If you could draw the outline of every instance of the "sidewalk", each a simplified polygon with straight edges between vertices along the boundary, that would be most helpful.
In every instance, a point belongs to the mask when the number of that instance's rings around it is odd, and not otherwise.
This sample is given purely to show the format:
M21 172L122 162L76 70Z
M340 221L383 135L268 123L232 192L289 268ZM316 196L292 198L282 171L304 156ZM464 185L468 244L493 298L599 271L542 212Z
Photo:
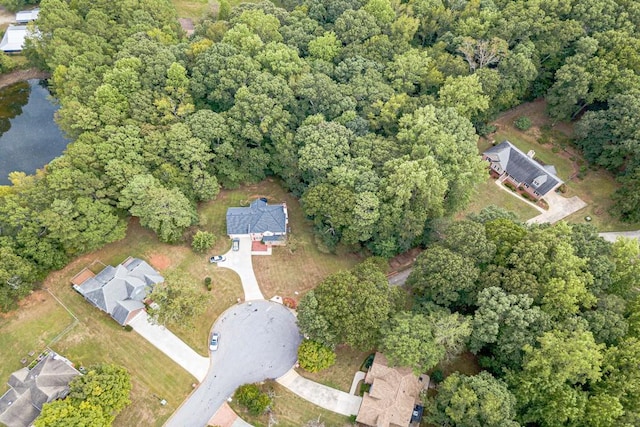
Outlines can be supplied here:
M299 396L322 408L347 416L356 415L360 407L362 401L362 397L350 395L350 394L309 380L301 376L292 368L290 371L275 380L280 384Z
M163 326L153 324L149 322L146 311L142 311L129 323L135 331L192 375L200 382L204 379L209 368L209 358L203 357L198 354L179 338Z
M231 250L224 255L226 259L224 262L219 262L218 266L235 271L240 277L245 295L245 301L258 300L263 300L265 299L260 289L252 267L252 244L251 237L241 237L238 251Z

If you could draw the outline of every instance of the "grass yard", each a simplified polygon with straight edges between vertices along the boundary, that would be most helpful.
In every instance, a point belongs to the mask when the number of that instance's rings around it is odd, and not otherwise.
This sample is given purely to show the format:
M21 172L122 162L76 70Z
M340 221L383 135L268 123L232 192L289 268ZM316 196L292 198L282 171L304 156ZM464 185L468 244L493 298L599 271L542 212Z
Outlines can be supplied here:
M0 396L8 389L6 383L11 373L23 367L20 361L23 357L27 359L27 365L56 337L68 327L73 324L73 319L67 311L46 291L40 290L34 292L20 303L20 309L0 316L0 358L1 362L0 367ZM30 351L36 352L33 356L27 356Z
M348 417L337 414L319 407L299 397L275 382L270 381L265 384L265 388L271 388L275 394L273 409L273 413L279 427L298 427L303 426L307 421L319 419L328 427L344 427L353 425L350 421ZM252 416L234 399L230 405L243 419L256 427L264 427L269 425L269 420L268 415L257 416Z
M202 18L207 12L211 10L215 2L215 6L217 9L217 3L212 0L172 0L177 12L179 18L190 18L196 20Z
M490 205L496 205L513 212L517 215L518 219L523 222L541 213L539 211L517 198L506 192L501 190L497 187L493 178L487 176L487 180L476 187L476 192L473 198L465 210L460 212L457 216L457 219L462 219L471 213L478 213L484 208Z
M115 421L114 426L129 426L134 419L139 426L161 426L188 394L195 379L134 332L127 332L108 316L89 304L71 287L70 279L85 267L90 266L100 269L99 263L117 265L129 256L143 258L167 277L170 272L188 276L207 301L206 312L189 326L168 324L168 328L202 355L208 355L208 334L211 326L221 313L243 296L240 280L234 272L208 263L208 256L230 250L230 241L226 235L226 209L230 206L244 206L257 197L266 197L273 203L284 201L288 204L290 224L298 242L296 251L292 253L286 248L277 248L271 257L253 258L258 281L267 285L262 290L268 298L276 294L288 296L298 289L301 295L328 275L344 268L349 268L361 259L356 256L339 256L320 253L313 243L312 226L305 218L297 201L283 190L275 180L267 180L257 184L222 192L216 200L200 206L201 222L186 234L201 229L215 233L217 240L213 248L205 254L195 254L187 244L170 245L159 242L153 233L140 226L137 220L131 220L125 238L75 260L62 270L51 273L43 284L80 320L50 347L79 365L109 362L126 367L131 374L133 385L132 402ZM46 291L38 291L22 302L20 310L0 316L0 356L4 362L0 371L4 382L14 370L21 367L20 359L32 351L38 353L73 322L73 318ZM319 414L332 425L339 426L347 419L343 417L334 418L312 405L300 412L301 404L287 397L280 405L283 425L301 425L297 422L307 416L311 419ZM341 388L348 388L353 375L366 355L356 357L345 375L336 368L327 374L327 381ZM204 286L204 277L212 277L213 290L209 293ZM351 359L345 353L337 366L349 366ZM169 403L161 407L159 401L164 398Z
M219 2L215 0L172 0L177 12L179 18L190 18L196 21L205 16L209 12L217 12L219 6ZM231 7L235 6L240 3L247 2L255 2L259 0L250 1L252 0L228 0Z
M271 256L255 256L252 261L255 273L263 294L268 299L275 295L291 297L298 300L304 293L313 288L327 276L340 270L350 268L363 259L355 254L340 255L326 254L319 251L314 242L313 227L310 221L306 219L298 200L288 193L274 180L269 179L257 184L246 186L236 190L222 191L215 201L201 207L201 227L219 236L226 234L226 208L232 206L246 206L257 197L266 197L270 203L287 202L289 224L296 248L294 252L290 251L293 246L275 247ZM219 239L215 248L220 254L228 250L230 244L229 239Z
M349 392L352 381L356 372L359 371L364 361L373 351L368 351L364 352L355 350L347 346L340 346L336 348L336 362L333 366L318 373L310 373L300 368L296 369L299 374L311 380L345 392Z
M552 128L550 120L545 113L546 104L542 101L535 101L506 112L495 121L499 129L493 137L497 144L507 138L525 153L534 149L537 159L546 164L551 164L556 167L559 177L564 180L567 186L565 197L578 196L587 203L587 207L567 217L565 221L572 223L585 223L585 217L589 215L592 219L591 223L601 231L623 231L640 229L640 223L632 224L622 222L608 213L612 205L611 195L618 187L613 175L601 168L593 169L585 167L586 163L578 150L570 145L573 130L571 123L558 123ZM528 116L532 121L533 127L523 132L513 127L513 120L521 116ZM483 194L483 189L480 185L478 200L473 202L468 211L472 212L484 206L482 199L489 194ZM478 146L481 152L490 146L489 141L481 141ZM493 203L514 211L520 216L519 211L502 204ZM542 145L539 141L546 142ZM503 197L498 196L498 201Z

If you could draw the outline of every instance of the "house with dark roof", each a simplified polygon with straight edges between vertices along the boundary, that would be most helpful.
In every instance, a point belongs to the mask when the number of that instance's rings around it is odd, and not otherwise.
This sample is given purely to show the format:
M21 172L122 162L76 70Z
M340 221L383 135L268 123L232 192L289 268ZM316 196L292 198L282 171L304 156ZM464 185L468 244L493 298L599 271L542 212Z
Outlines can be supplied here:
M69 392L69 383L76 376L80 374L67 359L50 350L46 355L41 358L36 365L31 368L25 367L13 373L8 380L9 389L0 399L0 423L9 427L26 427L32 425L33 421L39 416L43 405L54 400L64 398Z
M408 427L411 422L416 403L420 403L419 394L422 389L428 386L428 377L417 377L410 368L402 367L390 367L386 358L382 353L376 353L374 360L366 375L364 382L371 385L369 391L364 393L363 399L356 420L360 425L375 427Z
M285 244L288 227L288 215L286 203L269 205L265 198L255 199L248 207L233 207L228 209L226 214L227 230L227 234L232 238L246 236L250 236L253 241L261 241L268 245L280 245Z
M107 266L96 275L90 274L82 283L73 285L74 289L92 304L108 314L120 324L124 326L137 314L144 309L144 300L155 284L164 282L164 278L153 268L143 260L130 257L116 267ZM79 275L85 273L85 277L88 270L84 270Z
M483 160L488 161L490 169L498 176L501 181L510 182L517 187L525 191L537 200L557 188L564 183L556 174L555 166L549 165L542 165L533 158L535 154L532 150L528 155L523 152L510 142L506 140L501 143L486 150L483 154Z

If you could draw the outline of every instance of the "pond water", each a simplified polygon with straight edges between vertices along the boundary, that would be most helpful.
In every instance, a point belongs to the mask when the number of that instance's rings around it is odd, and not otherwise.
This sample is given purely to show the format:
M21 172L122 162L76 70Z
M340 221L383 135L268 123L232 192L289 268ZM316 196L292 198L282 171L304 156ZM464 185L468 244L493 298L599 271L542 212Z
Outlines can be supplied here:
M49 92L43 80L33 80L17 83L0 90L0 185L9 185L8 174L14 171L20 171L31 174L61 154L68 144L62 133L54 121L54 114L58 107L51 101Z

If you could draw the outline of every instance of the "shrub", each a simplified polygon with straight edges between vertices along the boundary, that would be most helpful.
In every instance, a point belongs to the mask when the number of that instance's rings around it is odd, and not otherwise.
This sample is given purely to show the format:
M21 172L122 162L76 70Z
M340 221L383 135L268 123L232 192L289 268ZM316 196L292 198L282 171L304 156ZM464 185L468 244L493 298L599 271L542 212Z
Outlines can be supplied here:
M266 393L262 392L258 386L254 384L246 384L236 389L235 396L239 403L247 408L250 414L255 416L260 415L265 412L268 407L272 404L272 400Z
M204 231L198 230L194 236L192 240L192 244L191 245L194 252L201 253L206 251L211 248L214 244L216 239L214 234Z
M482 136L486 136L489 134L496 132L497 128L497 126L493 124L484 123L480 123L482 124L477 125L477 131L478 135Z
M532 126L532 122L529 118L525 116L520 117L514 121L514 126L518 129L522 131L526 131L527 130Z
M297 308L297 304L295 300L289 297L284 297L283 300L283 305L287 307L288 308L295 309Z
M212 279L210 277L206 277L204 280L205 287L210 291L212 287Z
M505 181L504 184L506 187L513 191L516 191L517 187L512 183L507 181Z
M437 369L433 371L430 376L430 379L437 384L441 383L444 379L444 374L442 370L438 369Z
M133 329L134 328L130 325L128 324L123 327L123 329L127 332L131 332Z
M304 340L298 348L298 362L302 368L309 372L317 372L333 365L336 359L336 355L334 351L328 347L318 342L311 340Z
M558 192L562 193L566 193L567 189L567 188L566 184L563 184L559 186L558 191Z
M522 191L521 196L528 200L533 202L537 202L537 199L535 197L530 194L526 192L523 192Z

